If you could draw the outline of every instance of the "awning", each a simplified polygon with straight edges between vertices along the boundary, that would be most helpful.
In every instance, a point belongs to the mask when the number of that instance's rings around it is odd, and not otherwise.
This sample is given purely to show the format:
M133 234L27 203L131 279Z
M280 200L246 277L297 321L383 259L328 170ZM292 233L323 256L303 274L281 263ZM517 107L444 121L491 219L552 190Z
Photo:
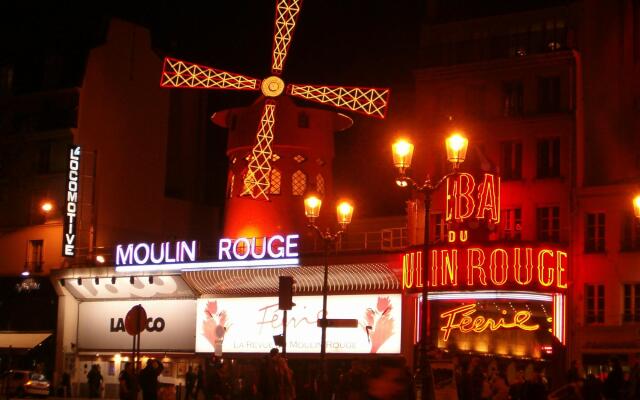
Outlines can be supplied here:
M298 295L308 295L321 293L323 280L324 267L320 265L286 268L210 270L190 271L183 272L184 279L190 286L202 295L240 296L273 295L278 293L279 276L284 275L292 276L295 280L294 293ZM401 291L401 286L399 280L386 263L360 263L353 264L329 265L328 286L330 293L341 293L364 292L375 293Z
M36 346L53 334L50 332L26 333L16 332L0 332L0 349L6 349L10 348L17 349L30 349Z

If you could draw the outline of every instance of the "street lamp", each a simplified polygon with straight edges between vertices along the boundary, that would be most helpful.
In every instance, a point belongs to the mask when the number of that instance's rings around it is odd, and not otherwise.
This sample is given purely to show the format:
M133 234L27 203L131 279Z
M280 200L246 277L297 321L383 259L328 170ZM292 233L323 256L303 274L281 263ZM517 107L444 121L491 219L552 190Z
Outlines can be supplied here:
M637 194L633 200L634 212L636 218L640 219L640 194Z
M326 398L327 382L326 359L326 339L327 317L328 277L328 254L330 249L345 231L348 224L351 222L354 208L352 204L347 201L340 202L337 206L337 219L341 229L333 234L328 227L323 231L316 225L315 221L319 216L322 200L313 194L304 199L305 214L309 221L308 227L314 230L323 241L324 255L324 268L322 292L323 299L321 327L321 353L322 379L321 386L323 395L322 398Z
M451 176L457 174L458 167L465 160L468 143L467 139L458 132L454 132L446 141L447 158L452 164L453 170L434 182L428 175L423 184L418 184L406 174L411 165L414 147L411 143L405 140L398 140L392 146L394 164L398 171L396 183L399 187L409 187L415 192L423 193L425 208L422 279L421 330L419 361L419 367L422 378L422 399L433 398L433 385L430 364L428 360L428 355L429 334L427 325L428 317L428 282L429 260L429 222L432 194Z

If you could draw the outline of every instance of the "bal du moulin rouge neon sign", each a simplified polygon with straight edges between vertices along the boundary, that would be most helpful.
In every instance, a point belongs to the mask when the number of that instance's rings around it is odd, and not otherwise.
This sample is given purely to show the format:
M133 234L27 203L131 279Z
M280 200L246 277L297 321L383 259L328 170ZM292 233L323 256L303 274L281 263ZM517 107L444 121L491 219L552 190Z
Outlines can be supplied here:
M429 287L435 289L459 289L496 288L507 287L527 289L533 287L550 290L567 289L567 252L544 247L526 246L493 246L467 245L468 233L465 229L458 231L450 230L447 236L449 245L430 249ZM469 219L485 220L497 225L500 221L500 178L488 173L484 174L482 181L479 185L473 176L467 173L461 173L447 181L446 221L462 223ZM405 254L403 258L403 285L405 289L414 289L423 287L422 274L423 256L422 251L414 251Z

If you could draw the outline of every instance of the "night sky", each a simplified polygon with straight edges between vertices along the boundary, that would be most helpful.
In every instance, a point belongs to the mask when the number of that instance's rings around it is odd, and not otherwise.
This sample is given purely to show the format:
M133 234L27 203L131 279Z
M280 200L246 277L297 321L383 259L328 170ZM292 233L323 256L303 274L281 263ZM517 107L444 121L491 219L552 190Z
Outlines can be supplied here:
M303 5L283 74L285 82L314 83L334 85L392 87L391 102L386 121L371 119L352 113L355 123L354 127L336 135L335 194L354 197L359 215L398 215L403 213L405 194L395 188L389 146L395 132L409 125L412 114L413 77L412 70L416 67L419 24L423 14L418 0L398 1L356 0L306 0ZM144 25L151 30L154 48L161 57L166 55L260 78L268 77L271 54L275 1L260 0L216 0L180 8L177 3L141 1L130 4L91 2L98 10L91 10L71 4L45 3L16 6L0 15L0 62L13 61L21 67L14 78L16 91L24 93L38 89L41 78L41 69L46 55L60 54L65 64L61 85L80 85L87 52L104 40L108 18L114 16ZM210 98L211 111L250 104L255 98L255 93L241 93L229 91L212 91ZM366 185L361 184L363 175L376 176ZM224 157L224 143L220 144L220 157Z

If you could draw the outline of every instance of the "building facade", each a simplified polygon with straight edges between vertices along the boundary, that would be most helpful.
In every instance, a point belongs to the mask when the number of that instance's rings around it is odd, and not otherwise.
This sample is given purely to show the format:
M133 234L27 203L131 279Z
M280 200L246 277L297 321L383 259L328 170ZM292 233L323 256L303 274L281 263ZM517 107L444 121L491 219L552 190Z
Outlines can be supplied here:
M438 143L444 138L449 115L468 134L471 149L475 145L502 177L502 225L491 234L495 240L514 242L533 242L546 246L558 245L567 253L570 261L567 303L566 359L578 360L586 373L603 374L608 373L607 360L614 356L621 358L626 369L634 365L638 349L633 326L636 273L631 266L639 262L636 243L638 221L633 217L631 201L640 181L638 162L637 61L639 8L636 1L623 1L607 4L591 1L531 3L525 2L501 9L464 7L460 4L435 1L428 3L421 44L422 67L416 71L417 108L424 117L416 142ZM598 28L588 23L597 14ZM437 168L440 160L431 162Z

